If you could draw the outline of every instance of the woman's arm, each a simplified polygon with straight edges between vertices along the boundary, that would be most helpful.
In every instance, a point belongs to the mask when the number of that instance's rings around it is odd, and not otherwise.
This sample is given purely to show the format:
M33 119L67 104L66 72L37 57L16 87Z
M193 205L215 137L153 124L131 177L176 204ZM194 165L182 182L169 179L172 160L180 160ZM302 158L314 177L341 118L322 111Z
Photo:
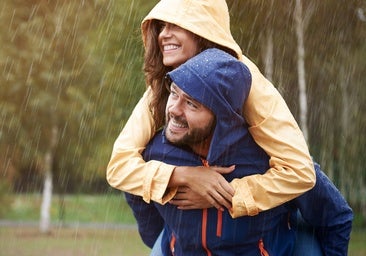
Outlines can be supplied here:
M110 185L115 188L136 195L142 196L145 202L152 200L160 203L164 203L174 195L165 194L170 177L175 167L158 161L153 161L145 162L142 157L141 153L155 133L154 123L149 108L149 99L151 92L150 87L144 94L136 106L120 134L116 140L113 149L110 161L107 167L107 180Z
M255 215L259 212L275 207L300 195L313 187L315 183L315 174L311 157L302 133L282 97L269 81L265 79L254 64L247 59L243 61L250 69L253 81L249 96L244 107L245 116L250 126L249 130L258 145L262 147L270 157L270 169L263 175L253 175L234 180L231 184L236 191L232 201L233 207L231 213L233 217L249 215ZM170 178L175 167L158 161L145 162L140 155L145 146L154 134L153 122L148 105L148 95L152 91L148 90L138 104L115 143L110 161L107 170L107 179L110 185L116 188L133 194L142 196L147 203L151 200L163 203L172 198L176 191L166 194Z
M167 202L175 196L178 186L183 186L188 185L210 202L216 207L220 208L231 203L232 188L224 178L220 176L222 189L221 193L217 193L214 186L210 186L210 179L205 179L204 181L188 179L190 184L186 184L187 180L186 177L190 178L192 173L202 172L203 166L196 167L186 166L176 167L162 162L153 160L145 162L141 154L144 149L155 133L152 117L149 106L150 89L148 89L136 106L126 124L114 144L112 155L107 168L107 181L113 187L118 189L135 195L142 196L144 201L149 202L152 200L162 204ZM215 167L205 169L213 170L214 174L219 173L226 173L232 171L232 168L221 168ZM230 193L230 203L227 203L228 197L224 196Z
M250 93L244 107L244 112L245 118L250 126L249 131L258 145L263 148L270 157L270 168L265 174L248 176L241 179L236 179L232 181L232 185L236 191L232 201L233 205L232 216L235 217L246 215L254 215L261 211L275 207L296 197L311 189L315 183L315 173L312 160L310 156L307 144L300 129L282 97L273 85L263 76L255 65L248 58L243 57L243 61L250 69L252 76L252 85Z
M252 84L250 93L244 106L244 114L247 121L250 126L249 131L258 145L263 148L270 157L270 169L263 174L247 176L239 179L234 179L231 183L235 191L232 201L232 207L229 211L233 217L237 217L251 215L255 215L262 211L267 210L289 201L309 190L315 185L315 173L312 160L304 137L287 105L279 93L268 80L264 77L253 63L244 57L244 62L249 68L252 75ZM170 202L182 209L194 209L199 205L203 203L199 200L194 201L195 196L191 195L197 191L185 190L183 194L182 192Z

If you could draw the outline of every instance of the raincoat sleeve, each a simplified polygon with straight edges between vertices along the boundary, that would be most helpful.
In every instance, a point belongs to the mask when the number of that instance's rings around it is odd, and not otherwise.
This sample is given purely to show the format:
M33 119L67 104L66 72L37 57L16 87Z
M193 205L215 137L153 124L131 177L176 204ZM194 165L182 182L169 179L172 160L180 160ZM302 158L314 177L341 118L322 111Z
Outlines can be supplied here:
M159 212L153 203L148 204L139 196L133 195L125 192L125 197L128 204L131 208L138 225L138 231L142 240L148 247L152 248L154 245L159 235L162 231L164 227L164 221Z
M299 209L303 218L315 231L324 255L347 255L352 226L353 214L352 210L340 192L322 171L319 165L315 163L316 179L316 185L310 190L299 197L293 200L295 207Z
M153 136L155 132L153 121L149 106L149 98L151 94L151 90L149 87L136 106L120 134L114 144L110 160L108 164L106 173L108 183L115 188L136 195L142 196L143 200L149 203L152 200L157 202L163 204L170 200L175 195L175 190L167 188L170 177L175 167L158 161L151 161L145 162L142 157L141 154L145 147Z
M312 160L304 137L296 121L291 113L282 97L273 85L263 76L255 65L243 55L243 61L249 68L252 75L252 84L250 92L243 109L245 118L250 126L249 130L252 136L258 145L265 150L270 157L270 168L264 175L253 175L238 179L234 179L231 183L235 190L235 194L232 201L233 207L230 213L234 217L254 215L289 201L309 190L315 185L315 173Z

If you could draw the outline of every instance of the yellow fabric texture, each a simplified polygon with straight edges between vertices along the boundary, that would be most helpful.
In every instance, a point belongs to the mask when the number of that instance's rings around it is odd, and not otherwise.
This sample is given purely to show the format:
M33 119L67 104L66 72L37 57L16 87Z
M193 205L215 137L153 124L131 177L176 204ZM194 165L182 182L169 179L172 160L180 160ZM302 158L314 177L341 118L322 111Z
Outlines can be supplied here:
M233 180L231 184L235 190L235 194L233 198L233 207L230 211L232 217L247 216L255 216L259 212L275 207L300 195L313 187L315 183L315 173L312 160L305 139L294 118L283 99L276 89L261 73L253 62L243 55L240 48L231 35L228 7L224 0L162 0L153 8L143 21L141 26L143 39L145 42L146 30L146 22L152 19L156 19L175 24L209 40L234 50L238 56L250 69L252 76L252 87L246 103L243 107L246 120L250 126L249 130L255 140L267 153L270 157L270 168L264 175L254 175ZM142 196L146 202L154 201L164 204L174 196L176 189L167 190L167 186L174 167L170 165L156 161L144 162L140 154L154 133L155 129L148 103L152 91L148 88L132 113L124 128L115 142L111 158L107 168L107 179L110 185L118 189Z

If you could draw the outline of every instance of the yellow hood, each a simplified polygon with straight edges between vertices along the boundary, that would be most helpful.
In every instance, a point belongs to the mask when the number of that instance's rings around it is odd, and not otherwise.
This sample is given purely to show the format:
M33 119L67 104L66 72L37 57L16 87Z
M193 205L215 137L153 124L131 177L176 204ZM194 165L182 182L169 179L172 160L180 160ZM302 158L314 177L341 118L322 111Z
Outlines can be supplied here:
M231 49L235 51L240 60L242 57L242 52L240 48L233 38L230 31L230 19L227 5L225 0L161 0L150 12L144 19L141 24L143 40L145 43L146 35L146 21L154 19L165 21L179 26L187 30L208 40Z

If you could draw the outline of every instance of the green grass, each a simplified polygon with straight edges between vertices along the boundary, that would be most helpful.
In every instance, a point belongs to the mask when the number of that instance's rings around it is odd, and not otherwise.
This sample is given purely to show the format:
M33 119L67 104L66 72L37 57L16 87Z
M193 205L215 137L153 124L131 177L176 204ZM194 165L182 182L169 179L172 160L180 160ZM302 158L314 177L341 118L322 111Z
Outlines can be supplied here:
M130 256L149 255L149 250L142 242L136 229L133 215L122 194L90 195L69 195L64 198L65 211L61 222L60 211L60 202L57 196L53 198L51 212L53 227L50 235L43 235L39 233L37 225L39 218L41 196L37 194L23 194L21 195L12 195L10 199L11 203L2 219L16 221L20 223L12 227L0 227L0 255L8 256L17 255L23 256L44 255L73 255L77 256L90 255L115 255ZM360 256L366 255L366 230L360 228L356 225L352 231L349 252L349 256ZM117 226L112 229L104 224L129 224L125 227ZM100 224L97 227L85 226L86 223ZM34 225L24 225L31 221Z
M82 228L55 228L50 235L41 235L35 227L4 227L0 228L0 255L9 256L37 256L42 255L59 256L79 256L90 255L101 256L105 255L112 256L116 255L129 256L138 256L149 255L149 249L141 242L136 229L104 229ZM352 234L349 252L349 256L361 256L366 255L366 248L365 244L366 238L366 232L361 230L355 230Z
M126 203L123 194L107 194L105 195L66 195L62 205L60 199L57 195L52 198L51 215L51 220L54 222L70 222L91 223L95 222L100 223L120 223L127 224L136 223L129 207ZM1 218L9 220L34 221L38 221L40 215L41 195L37 194L16 194L11 196L11 203L9 208Z
M65 196L63 205L64 205L62 214L61 200L57 195L52 198L51 215L51 219L53 224L50 234L45 235L40 233L38 229L38 224L40 212L41 199L41 195L37 194L15 194L10 196L9 201L11 202L1 219L12 221L16 221L17 225L10 227L11 226L0 227L0 255L9 256L15 255L28 256L50 255L55 256L61 255L72 256L94 255L99 256L107 255L111 256L116 255L128 256L149 255L150 249L142 243L137 231L135 224L136 223L131 211L124 198L123 194L111 194L102 195L69 195ZM99 224L94 226L85 226L90 223ZM118 224L113 228L109 227ZM125 227L120 224L127 224Z
M59 228L53 229L52 233L48 235L41 235L36 227L0 227L0 255L7 256L95 256L102 256L106 255L111 256L117 255L124 256L138 256L149 255L150 249L145 246L141 241L136 229L100 229L78 228Z

